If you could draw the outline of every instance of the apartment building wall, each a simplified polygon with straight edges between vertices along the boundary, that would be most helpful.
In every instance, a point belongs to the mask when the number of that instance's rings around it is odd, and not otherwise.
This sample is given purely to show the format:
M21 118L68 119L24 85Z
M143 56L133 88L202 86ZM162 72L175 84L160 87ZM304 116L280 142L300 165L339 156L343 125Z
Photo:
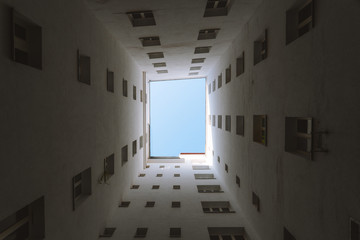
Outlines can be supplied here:
M131 177L142 166L143 156L138 152L135 156L131 155L132 141L137 140L137 149L142 131L142 104L139 95L142 84L142 74L137 65L113 37L86 8L82 0L70 1L13 1L1 0L0 5L0 70L1 142L0 147L1 151L0 172L1 177L0 192L1 220L43 195L45 199L45 227L46 239L95 239L102 230L110 210L116 208L123 188L128 187ZM42 28L42 70L14 62L11 58L11 7ZM73 211L72 206L72 177L91 166L92 194ZM77 52L78 48L81 54L91 57L91 86L77 81ZM110 179L108 184L97 184L104 170L104 158L115 153L115 173ZM107 69L114 72L115 80L114 94L107 91L106 78ZM129 161L121 167L121 147L129 145ZM122 95L122 79L128 80L128 98ZM133 85L137 86L137 100L132 100Z
M213 163L225 177L225 183L236 196L241 206L243 216L259 235L261 239L282 239L284 226L297 239L349 239L349 217L360 220L359 195L357 188L360 182L358 173L360 152L357 146L357 137L359 133L358 123L360 119L359 108L357 64L360 60L359 34L353 31L360 28L359 1L315 1L315 27L308 32L288 45L285 42L286 11L301 1L264 1L207 78L207 88L216 79L216 90L208 95L210 109L207 113L207 140L212 142L208 144L207 155L211 157L214 150ZM318 130L326 130L330 133L324 137L322 145L330 151L327 153L315 153L313 162L284 151L285 139L285 117L313 117ZM253 117L257 114L267 114L267 146L253 142ZM254 41L258 39L266 28L268 32L268 57L254 66ZM245 119L245 136L236 135L235 115L243 115ZM245 73L236 77L236 58L241 56L242 51L245 51ZM252 191L260 197L260 212L252 205ZM231 132L225 131L225 115L231 115ZM231 64L231 82L225 84L225 70ZM216 115L216 127L209 124L209 115ZM222 129L218 128L217 115L222 115ZM241 180L241 188L236 187L235 180L237 174ZM218 76L222 73L222 87L218 89ZM229 168L229 174L223 171L225 162ZM217 161L218 155L221 159L220 165Z

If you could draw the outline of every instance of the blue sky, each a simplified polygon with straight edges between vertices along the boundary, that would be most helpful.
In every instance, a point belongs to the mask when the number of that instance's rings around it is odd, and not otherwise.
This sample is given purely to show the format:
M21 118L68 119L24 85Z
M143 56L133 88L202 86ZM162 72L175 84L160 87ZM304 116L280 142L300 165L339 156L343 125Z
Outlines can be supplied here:
M151 156L177 156L182 152L205 152L205 79L200 79L175 80L167 81L154 81L150 82L150 150Z

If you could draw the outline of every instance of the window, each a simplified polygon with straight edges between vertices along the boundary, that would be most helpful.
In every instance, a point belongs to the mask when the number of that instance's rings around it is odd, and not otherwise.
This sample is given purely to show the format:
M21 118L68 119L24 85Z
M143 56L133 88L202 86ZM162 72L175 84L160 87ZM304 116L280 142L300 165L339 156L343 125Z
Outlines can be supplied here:
M190 71L189 76L194 75L198 75L200 73L198 72L191 72Z
M244 136L244 116L236 116L236 134L239 135Z
M190 67L190 71L199 70L201 70L202 67L200 66L193 66L195 67Z
M153 65L155 68L160 67L166 67L166 62L160 62L158 63L153 63Z
M164 175L162 174L157 174L156 177L162 177Z
M215 82L216 82L214 78L213 85L213 93L216 89L216 87Z
M134 237L137 238L145 238L148 230L147 228L137 228L136 232Z
M175 190L179 190L180 189L180 185L173 185L173 189Z
M168 73L168 70L157 70L156 72L159 74L163 74Z
M181 236L181 228L170 228L170 237L173 238L180 238Z
M111 155L105 158L104 161L104 172L100 178L99 177L98 181L101 185L103 183L107 183L108 179L113 175L114 175L114 171L115 169L114 162L115 156L116 155L112 154Z
M114 72L110 71L107 68L107 91L112 92L113 94L114 90Z
M175 165L175 168L180 168L180 166L179 165Z
M15 239L45 239L45 218L44 201L44 197L41 197L17 211L11 215L0 221L0 238L8 240Z
M150 10L146 11L129 12L125 13L128 15L129 19L133 26L133 27L144 26L149 26L156 25L155 19L152 11Z
M222 87L222 75L221 73L218 77L218 89Z
M72 181L73 193L73 210L75 210L85 199L91 195L91 167L90 167L73 177Z
M264 145L266 146L267 144L267 116L265 115L254 115L253 118L253 141Z
M225 164L225 170L228 174L228 166L229 165Z
M196 63L204 63L205 59L206 58L196 58L192 59L191 63L193 64Z
M225 78L225 82L226 84L230 82L231 80L231 66L230 64L228 68L226 68L225 75L226 73Z
M194 174L195 179L215 179L214 174Z
M121 153L121 157L122 165L124 165L128 160L128 145L127 145L123 147L122 146Z
M254 41L254 65L255 65L267 58L268 52L268 43L267 28L262 35L258 40Z
M100 239L102 237L112 237L116 229L117 228L105 228L102 234L99 235Z
M160 186L158 185L154 185L153 184L152 189L159 189Z
M174 174L174 177L180 177L180 174Z
M181 206L181 202L179 201L173 201L172 204L172 208L180 208Z
M217 159L218 163L220 163L220 156L218 156Z
M240 186L240 179L236 174L236 183L238 186L239 188Z
M226 115L225 118L225 130L231 132L231 116L230 115Z
M128 86L128 81L124 79L123 80L123 96L126 97L128 96L128 88L127 90Z
M140 102L143 102L143 90L140 90Z
M140 186L138 185L132 185L130 189L139 189Z
M244 234L245 236L245 231L243 227L208 227L208 231L210 238L210 240L245 240Z
M78 66L78 81L89 85L91 84L90 63L90 57L85 55L80 54L80 53L79 49L77 52Z
M258 196L259 195L256 195L253 191L252 193L252 203L256 208L259 213L260 211L260 200Z
M139 140L140 148L141 150L143 147L143 136L140 136Z
M214 114L212 117L212 126L214 126L215 128L216 122L216 117Z
M150 168L150 165L146 165L146 168Z
M243 51L240 57L237 58L236 63L236 76L238 76L244 73L245 69L245 55L244 51Z
M136 87L137 86L133 85L133 100L136 100L136 96L137 90L136 92Z
M155 37L143 37L138 39L141 41L143 47L154 46L159 46L161 45L160 40L161 39L157 36L153 36Z
M151 53L147 53L150 60L151 59L164 58L164 56L163 52L149 52Z
M220 185L197 185L198 193L222 193L223 191L221 189Z
M34 23L13 9L12 12L12 32L13 30L12 39L12 56L14 61L23 64L42 70L42 28L38 25Z
M194 170L208 170L211 168L207 165L193 165L192 168Z
M283 239L284 240L296 240L296 239L284 226Z
M122 201L119 206L120 207L126 208L129 207L130 203L130 201Z
M350 221L350 240L359 240L360 238L360 226L359 222L351 218Z
M200 54L209 53L211 46L204 46L202 47L196 47L194 53L195 54Z
M218 115L218 128L221 129L222 127L222 115Z
M286 11L286 44L288 44L292 42L306 33L310 31L310 29L314 27L314 1L312 0L307 0L302 2L304 3L300 6L295 7Z
M216 28L214 29L204 29L199 31L198 40L204 40L211 39L215 39L220 29Z
M212 83L208 84L208 94L211 94L211 84Z
M159 168L165 168L165 166L164 165L160 165Z
M228 0L208 0L206 6L205 12L204 13L204 17L208 17L223 16L227 16L228 12L229 2Z
M145 207L149 208L150 207L154 207L155 206L155 202L153 201L147 201Z
M142 173L141 175L140 173L138 177L145 177L147 175L145 174Z
M234 213L236 212L231 209L230 202L226 201L201 201L201 203L203 210L204 213Z
M135 156L137 152L137 140L134 140L132 143L132 156Z

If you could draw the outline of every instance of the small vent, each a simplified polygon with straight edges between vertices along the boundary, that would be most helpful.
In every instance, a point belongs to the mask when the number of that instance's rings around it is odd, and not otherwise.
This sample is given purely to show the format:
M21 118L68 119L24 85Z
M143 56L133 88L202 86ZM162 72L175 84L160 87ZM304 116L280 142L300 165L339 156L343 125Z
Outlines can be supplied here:
M202 47L196 47L194 53L195 54L201 54L208 53L210 52L210 48L212 47L209 46L206 46Z
M170 228L170 237L173 238L180 238L181 236L181 228Z
M215 39L218 33L219 30L221 30L217 28L215 29L204 29L199 31L198 40L204 40L211 39Z
M164 62L161 62L157 63L153 63L153 65L155 68L160 67L166 67L166 63Z
M202 67L200 66L193 66L195 67L190 67L190 71L199 70L201 70Z
M139 38L139 39L141 42L143 47L154 46L159 46L161 45L160 40L161 39L157 36L153 36L155 37L147 37Z
M148 10L150 11L143 11L131 12L127 12L127 14L131 23L132 23L133 27L145 26L149 26L156 25L155 19L152 11Z
M157 73L159 74L163 74L168 73L168 70L158 70Z
M208 17L223 16L227 16L228 12L228 8L229 2L228 0L208 0L207 3L204 15L204 17Z
M181 206L181 202L177 201L173 201L172 204L172 208L180 208Z
M206 58L196 58L192 59L192 63L191 61L192 65L194 63L204 63L205 59Z
M101 233L99 237L112 237L116 229L117 228L105 228L103 233L102 234Z
M119 206L120 207L125 207L123 208L129 207L130 203L130 201L122 201Z
M151 59L164 58L164 56L163 52L150 52L152 53L147 53L150 60Z
M192 75L198 75L200 73L198 72L191 72L189 73L190 77Z

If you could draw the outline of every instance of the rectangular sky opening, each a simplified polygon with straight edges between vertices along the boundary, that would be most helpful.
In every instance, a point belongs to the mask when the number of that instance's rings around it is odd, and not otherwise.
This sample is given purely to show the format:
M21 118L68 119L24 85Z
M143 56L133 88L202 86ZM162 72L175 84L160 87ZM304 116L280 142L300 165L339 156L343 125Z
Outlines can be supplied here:
M190 79L162 81L150 81L150 157L178 157L180 153L201 153L205 152L205 79Z

